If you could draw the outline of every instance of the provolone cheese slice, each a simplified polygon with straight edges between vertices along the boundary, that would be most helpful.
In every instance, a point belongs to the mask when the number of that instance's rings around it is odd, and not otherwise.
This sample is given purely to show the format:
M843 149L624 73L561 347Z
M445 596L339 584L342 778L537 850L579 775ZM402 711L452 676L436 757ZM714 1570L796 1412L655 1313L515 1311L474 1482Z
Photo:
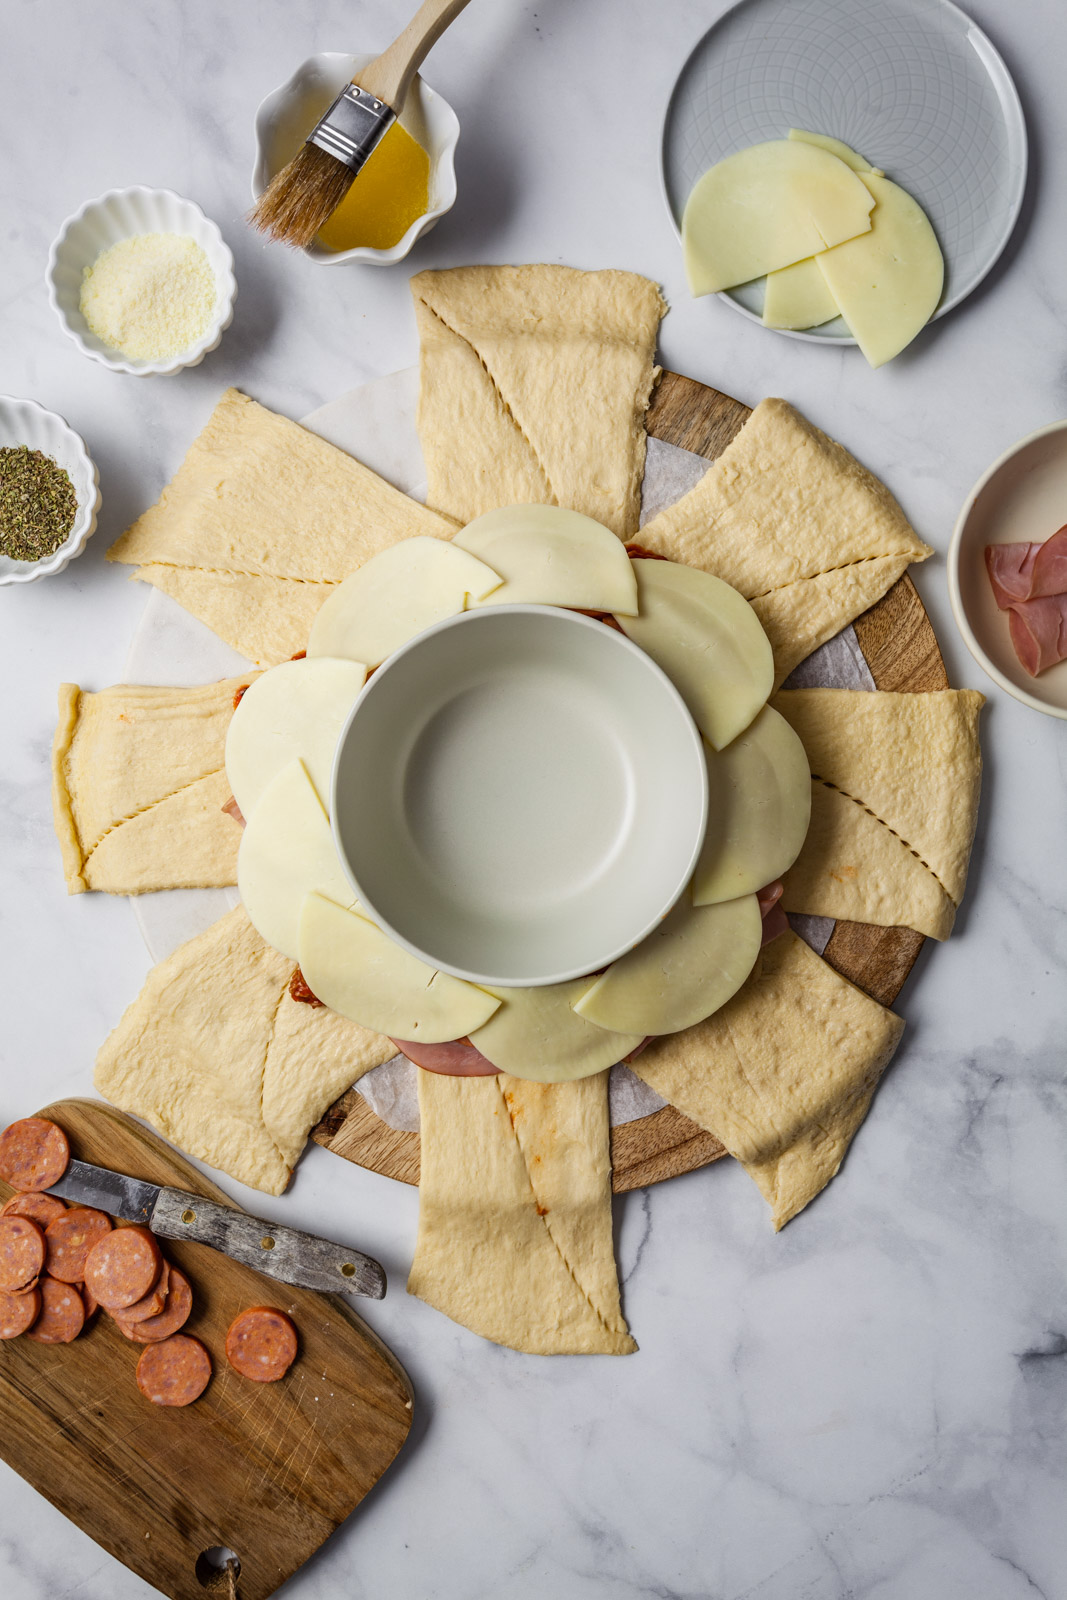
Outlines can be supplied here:
M802 330L818 326L839 315L839 309L815 257L811 257L767 275L762 320L766 326L795 330Z
M616 615L622 630L664 670L683 698L699 729L717 750L730 743L753 720L772 690L774 667L771 646L752 607L735 589L708 573L669 561L642 559L631 562L638 582L639 616Z
M791 128L788 134L790 140L803 142L827 151L842 161L854 171L858 173L876 172L881 175L880 169L874 168L864 157L842 141L830 136L799 129Z
M783 139L756 144L725 158L702 175L690 195L683 214L682 232L686 271L692 293L698 296L747 282L868 231L874 199L854 172L836 156L808 142Z
M753 894L723 903L695 908L685 896L651 935L615 963L575 1002L575 1012L603 1028L633 1032L641 1036L671 1034L704 1020L728 1001L748 978L758 954L762 937L762 921L757 897Z
M482 600L501 585L501 577L474 556L452 543L420 535L378 553L344 580L316 614L308 642L308 657L335 656L364 663L368 668L379 666L390 654L427 626L463 611L468 599Z
M545 1083L578 1079L607 1069L635 1049L644 1037L644 1030L626 1033L607 1030L577 1014L573 1005L589 987L588 977L565 983L531 988L490 988L490 992L504 1002L485 1026L470 1034L471 1043L494 1065L515 1076Z
M300 916L298 961L302 972L313 993L335 1012L377 1032L406 1040L437 1043L464 1037L482 1025L500 1008L500 1001L485 990L432 968L399 946L366 917L347 911L315 892L306 896Z
M302 760L322 805L328 810L331 772L338 738L366 677L366 668L359 662L326 657L282 663L258 677L242 695L228 727L225 751L226 771L233 795L246 821L250 818L261 794L273 777L296 758Z
M771 883L791 866L799 854L808 830L811 807L811 784L808 760L802 742L783 716L767 705L748 728L720 753L705 746L709 780L709 813L704 842L693 879L692 900L696 906L732 900Z
M302 760L294 760L280 770L264 789L244 829L238 854L237 883L247 913L257 931L273 948L298 961L300 909L308 893L317 892L344 906L356 905L356 897L337 856L327 816Z
M894 182L873 172L859 178L876 201L870 232L861 240L853 240L818 255L818 263L832 295L869 364L876 368L905 349L933 314L941 297L944 278L944 260L931 224L919 204Z
M637 586L624 545L611 530L588 516L562 507L530 504L505 507L481 515L459 532L452 543L473 554L502 576L505 583L479 603L493 605L511 603L543 604L587 610L633 614L637 609Z

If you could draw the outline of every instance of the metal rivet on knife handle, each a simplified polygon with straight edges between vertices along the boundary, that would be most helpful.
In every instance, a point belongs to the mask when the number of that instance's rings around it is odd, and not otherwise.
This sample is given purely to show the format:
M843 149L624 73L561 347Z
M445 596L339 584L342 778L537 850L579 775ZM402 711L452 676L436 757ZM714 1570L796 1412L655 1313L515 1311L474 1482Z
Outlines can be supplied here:
M187 1225L193 1223L196 1219L196 1212L191 1208L186 1208L181 1214L181 1221Z

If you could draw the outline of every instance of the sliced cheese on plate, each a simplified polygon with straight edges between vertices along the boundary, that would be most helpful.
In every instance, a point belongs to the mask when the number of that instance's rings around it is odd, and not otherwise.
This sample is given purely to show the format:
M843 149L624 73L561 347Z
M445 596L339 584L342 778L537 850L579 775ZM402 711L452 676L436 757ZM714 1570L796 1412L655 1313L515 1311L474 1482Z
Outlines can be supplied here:
M332 656L362 662L368 669L379 665L400 646L432 624L463 611L468 600L481 601L501 585L501 577L473 555L453 543L422 535L404 540L377 554L343 581L315 615L308 643L308 657Z
M232 791L244 818L249 819L264 788L281 769L296 759L302 760L320 801L328 810L332 766L338 738L366 677L366 667L355 661L323 657L282 663L259 676L242 695L227 730L225 753L226 770Z
M944 262L938 241L926 214L913 198L892 181L873 172L859 178L876 201L870 233L818 255L818 263L832 295L869 364L876 368L894 357L916 336L936 310L944 284Z
M757 897L753 894L726 902L696 908L684 896L653 934L610 966L575 1003L577 1013L602 1027L630 1031L642 1036L674 1033L698 1023L725 1004L749 977L762 941L762 921Z
M782 139L755 144L724 159L704 173L690 193L683 215L682 234L687 277L694 296L716 292L759 277L868 231L874 199L856 174L834 154L808 142Z
M810 257L767 275L762 320L766 326L794 330L803 330L821 325L839 315L839 309L818 263L818 257Z
M736 590L707 572L669 561L641 559L631 562L638 583L639 615L615 614L623 631L661 667L681 694L699 729L717 750L729 743L753 720L772 691L774 668L771 646L754 610Z
M328 817L302 761L294 760L280 770L264 789L244 829L238 854L237 885L250 920L266 942L286 956L298 961L300 910L307 895L315 891L346 907L357 904L356 896L343 871L333 841Z
M328 1007L364 1027L394 1038L427 1043L440 1043L463 1038L486 1023L500 1007L500 1001L485 990L435 969L404 950L364 916L345 910L316 892L306 895L299 921L299 964L311 991Z
M529 504L504 507L476 518L456 535L453 543L482 560L505 580L502 586L477 603L492 605L508 603L546 604L575 609L633 614L637 609L636 583L624 545L610 529L586 515L557 506Z
M732 900L768 885L790 868L798 856L807 833L811 808L811 781L808 761L802 742L783 716L766 705L749 727L720 753L705 746L709 779L709 810L705 839L693 878L692 901L697 906Z
M542 987L489 989L503 1003L486 1025L470 1033L471 1044L504 1073L540 1082L558 1082L582 1078L604 1070L618 1062L642 1042L644 1031L622 1032L607 1030L579 1015L572 1007L589 987L588 977Z
M831 136L791 127L788 134L790 140L804 142L827 151L842 161L854 171L858 173L881 172L870 164L864 157L842 141Z

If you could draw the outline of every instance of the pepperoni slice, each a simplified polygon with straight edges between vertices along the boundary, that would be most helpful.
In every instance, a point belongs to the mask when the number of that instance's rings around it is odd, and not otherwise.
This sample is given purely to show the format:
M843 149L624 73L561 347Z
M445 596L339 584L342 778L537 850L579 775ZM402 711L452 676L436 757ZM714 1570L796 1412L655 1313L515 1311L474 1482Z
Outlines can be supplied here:
M85 1317L86 1323L99 1309L99 1304L91 1292L83 1282L80 1286L80 1291L84 1305Z
M144 1350L137 1364L136 1381L143 1395L155 1405L169 1407L184 1407L199 1398L211 1378L212 1368L208 1352L199 1340L184 1334L176 1334Z
M158 1316L164 1309L168 1293L170 1268L164 1260L157 1281L143 1298L118 1313L124 1322L134 1323Z
M63 1176L70 1159L69 1141L62 1129L46 1119L31 1117L12 1123L0 1136L0 1176L19 1191L41 1191L49 1188Z
M160 1342L167 1339L183 1327L191 1312L193 1301L191 1286L183 1271L171 1265L168 1270L168 1291L165 1306L160 1314L131 1322L124 1311L113 1312L116 1325L126 1338L133 1342L148 1344Z
M31 1288L44 1266L46 1252L44 1231L37 1222L24 1216L9 1215L0 1219L0 1289L15 1292Z
M241 1375L257 1382L273 1382L283 1377L297 1356L297 1336L294 1324L285 1313L271 1307L252 1307L240 1313L231 1324L226 1337L225 1352L230 1365Z
M142 1299L157 1281L162 1263L161 1251L153 1235L145 1227L131 1226L112 1231L93 1245L86 1258L84 1276L86 1283L99 1303L109 1310L123 1309Z
M48 1226L45 1234L47 1247L46 1270L51 1277L66 1283L80 1283L84 1278L87 1255L94 1245L111 1232L112 1226L111 1219L106 1213L90 1207L79 1207L67 1211Z
M16 1295L0 1290L0 1340L12 1339L27 1331L37 1319L41 1308L41 1296L39 1290L35 1288Z
M0 1216L13 1214L29 1217L46 1230L52 1221L65 1214L67 1208L64 1202L58 1198L49 1194L29 1192L12 1195L0 1210Z
M40 1282L39 1289L41 1304L40 1314L27 1332L27 1337L37 1342L48 1344L69 1343L81 1332L85 1319L84 1301L76 1287L45 1276Z

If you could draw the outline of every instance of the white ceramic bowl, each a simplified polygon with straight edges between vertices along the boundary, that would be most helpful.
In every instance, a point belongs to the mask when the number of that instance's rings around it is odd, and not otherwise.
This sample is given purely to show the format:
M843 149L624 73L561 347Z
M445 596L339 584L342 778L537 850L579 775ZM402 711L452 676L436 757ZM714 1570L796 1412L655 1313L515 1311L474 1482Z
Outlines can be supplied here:
M678 692L663 672L625 636L593 619L550 607L519 605L479 608L432 626L401 649L368 680L339 741L332 782L332 822L338 853L363 906L399 944L433 966L480 984L527 987L566 981L605 966L650 934L678 898L692 875L707 821L707 775L700 736Z
M115 371L133 375L169 375L200 363L205 355L217 347L232 319L236 288L232 255L218 228L196 204L168 190L157 190L137 186L109 192L87 203L64 223L50 251L46 277L49 299L66 332L84 354ZM79 306L84 269L92 264L104 250L126 238L145 233L171 233L191 236L203 249L214 273L217 287L215 310L210 326L200 340L180 353L153 362L129 357L102 342L89 328Z
M1007 615L997 608L985 565L984 550L988 543L1043 542L1067 522L1067 420L1052 423L1020 440L996 460L970 492L954 528L947 561L950 604L966 645L986 673L1009 694L1037 711L1067 720L1067 661L1031 679L1018 661L1009 634Z
M0 586L25 583L62 571L82 550L96 526L100 500L98 473L82 439L58 414L47 410L34 401L0 396L0 449L24 445L50 456L69 476L76 493L78 509L72 529L64 543L50 556L35 562L18 561L0 553Z
M257 111L255 125L257 153L252 182L252 198L257 201L275 174L293 158L315 124L347 83L376 57L322 51L304 61L287 82L263 99ZM457 192L453 157L460 133L459 121L449 104L417 76L398 120L427 152L430 160L429 207L409 228L397 244L385 251L362 246L345 251L331 251L316 243L303 251L312 261L328 264L352 261L385 266L407 257L416 240L431 229L439 218L452 208Z

